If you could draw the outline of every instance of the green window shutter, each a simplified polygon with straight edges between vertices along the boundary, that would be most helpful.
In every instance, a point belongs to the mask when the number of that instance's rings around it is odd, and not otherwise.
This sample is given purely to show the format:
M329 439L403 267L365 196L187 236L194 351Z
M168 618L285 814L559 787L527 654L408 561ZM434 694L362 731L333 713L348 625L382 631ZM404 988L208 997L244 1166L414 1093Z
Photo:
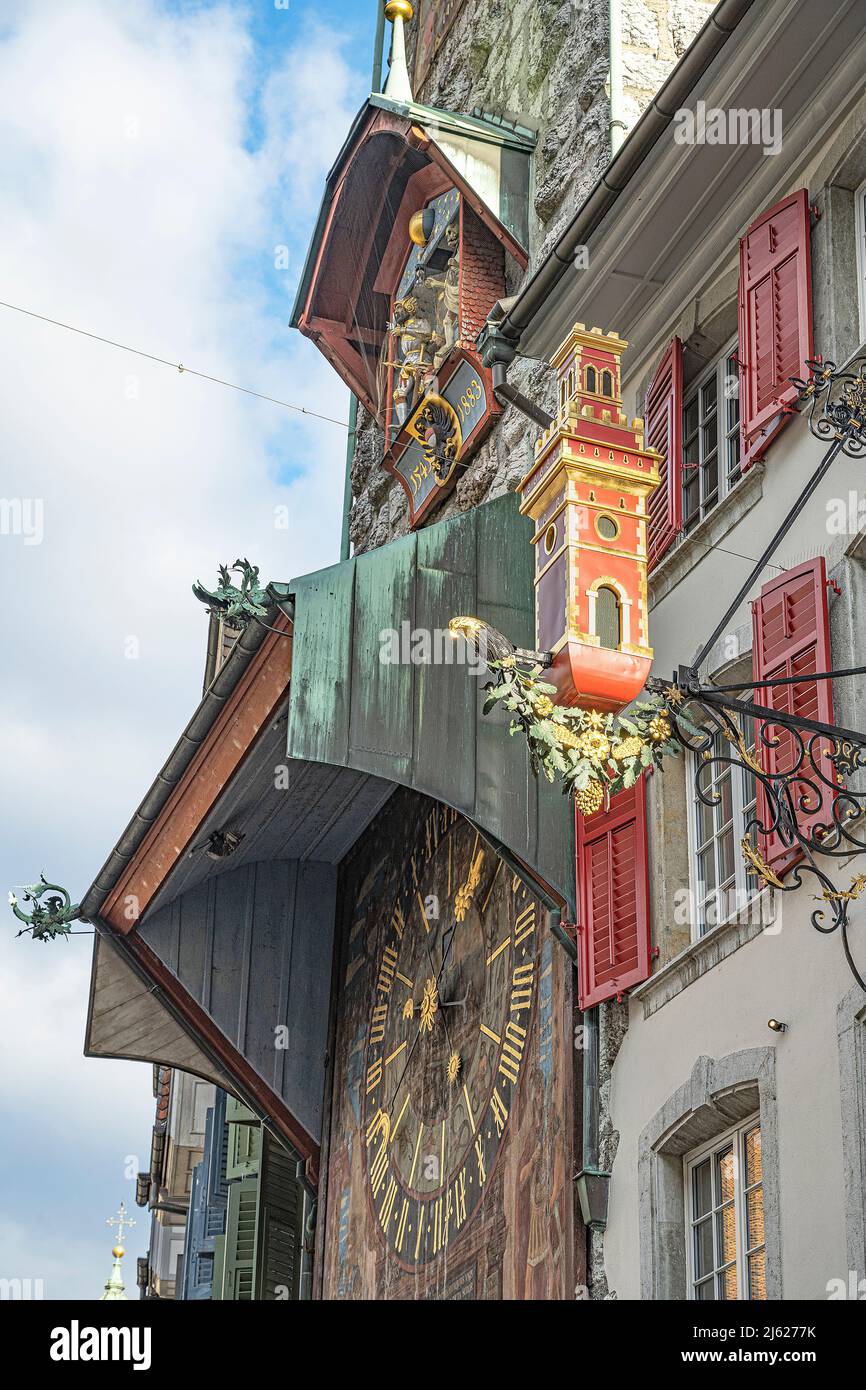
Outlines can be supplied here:
M252 1300L253 1294L255 1263L259 1181L257 1177L248 1177L230 1185L224 1250L223 1287L222 1298L228 1301Z
M244 1123L230 1123L228 1127L228 1154L226 1166L226 1175L228 1179L245 1178L259 1171L261 1158L262 1136L261 1126Z
M304 1190L297 1177L297 1159L290 1156L270 1135L266 1133L262 1155L255 1270L256 1298L269 1301L297 1300L300 1295L305 1206Z
M223 1283L225 1259L225 1251L226 1239L225 1235L216 1235L214 1240L213 1273L211 1299L220 1302L223 1298Z
M259 1122L253 1112L233 1096L227 1095L226 1100L226 1122L237 1124L258 1124Z

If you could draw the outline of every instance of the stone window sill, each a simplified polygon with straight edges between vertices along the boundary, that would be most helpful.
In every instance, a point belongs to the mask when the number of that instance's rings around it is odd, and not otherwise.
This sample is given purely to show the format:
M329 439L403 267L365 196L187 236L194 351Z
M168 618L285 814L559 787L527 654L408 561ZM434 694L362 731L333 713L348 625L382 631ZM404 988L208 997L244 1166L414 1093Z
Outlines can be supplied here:
M646 981L631 992L631 997L643 1003L644 1019L648 1018L692 983L771 925L775 914L774 894L771 889L765 889L752 900L748 909L724 923L719 924L687 947L663 966Z

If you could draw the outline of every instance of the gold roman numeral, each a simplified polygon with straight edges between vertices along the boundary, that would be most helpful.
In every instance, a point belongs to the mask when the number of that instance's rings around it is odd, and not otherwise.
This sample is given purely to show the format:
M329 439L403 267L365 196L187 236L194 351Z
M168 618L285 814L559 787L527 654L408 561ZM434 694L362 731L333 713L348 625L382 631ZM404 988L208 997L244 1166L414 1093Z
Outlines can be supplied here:
M374 1006L372 1014L370 1040L371 1044L377 1044L382 1042L384 1038L388 1009L387 1003L381 1003Z
M405 919L402 907L398 902L393 909L390 925L401 941L405 930Z
M498 1069L499 1073L513 1085L516 1085L521 1064L526 1036L526 1029L513 1020L508 1020L505 1031L505 1039L500 1056Z
M366 1077L366 1094L369 1095L382 1082L382 1064L381 1060L377 1060L368 1067Z
M377 1196L383 1184L388 1170L389 1160L387 1143L383 1142L378 1149L370 1165L370 1173L373 1198Z
M377 992L388 994L391 989L395 972L398 955L396 948L390 945L384 949L376 987Z
M480 1132L475 1139L475 1151L477 1163L479 1183L479 1187L483 1186L486 1180L486 1169L484 1161L483 1143Z
M495 1087L491 1097L491 1107L498 1137L502 1136L508 1117L508 1111L503 1101Z
M533 982L534 974L534 962L530 961L516 967L513 972L510 1010L511 1014L519 1014L531 1008Z
M389 1183L381 1206L379 1218L383 1231L386 1231L388 1223L393 1212L398 1190L396 1179L392 1177Z
M397 1234L395 1244L395 1249L398 1254L402 1252L403 1243L406 1231L407 1219L409 1207L409 1203L408 1199L404 1198L398 1222Z
M456 1178L454 1186L455 1208L455 1223L458 1231L466 1219L466 1173L464 1167L460 1171Z
M534 903L530 903L518 916L515 922L514 933L514 943L516 948L536 929L536 907Z

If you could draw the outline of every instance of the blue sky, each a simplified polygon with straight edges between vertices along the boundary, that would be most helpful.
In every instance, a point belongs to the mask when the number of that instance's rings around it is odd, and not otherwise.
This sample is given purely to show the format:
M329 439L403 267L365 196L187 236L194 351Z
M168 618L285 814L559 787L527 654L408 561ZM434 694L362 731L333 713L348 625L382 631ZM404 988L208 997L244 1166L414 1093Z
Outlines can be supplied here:
M82 896L170 750L199 698L205 643L205 614L189 592L193 579L212 580L218 564L248 553L267 579L285 580L338 558L345 432L0 309L0 497L40 506L41 524L28 535L7 526L0 534L0 581L5 599L3 656L0 671L1 891L45 874ZM347 392L317 352L286 326L326 172L370 83L376 0L224 3L0 0L0 299L344 420ZM97 1298L109 1273L111 1236L104 1222L122 1199L134 1206L132 1172L147 1166L153 1110L149 1066L82 1058L92 939L43 945L18 938L10 912L0 935L0 1133L0 1277L44 1279L46 1298ZM142 1212L127 1241L126 1277L134 1298L134 1257L147 1249L148 1220ZM288 247L288 270L276 267L279 246ZM280 507L288 507L288 530L274 524Z

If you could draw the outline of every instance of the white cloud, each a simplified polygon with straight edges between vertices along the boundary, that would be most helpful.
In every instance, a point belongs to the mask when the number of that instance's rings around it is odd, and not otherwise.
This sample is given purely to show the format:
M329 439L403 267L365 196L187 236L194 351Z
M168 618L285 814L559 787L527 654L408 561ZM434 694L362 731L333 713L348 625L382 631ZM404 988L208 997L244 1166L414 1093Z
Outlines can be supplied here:
M44 871L80 895L91 881L199 699L204 654L205 616L189 591L193 579L212 580L218 563L249 554L267 579L286 579L337 559L346 433L0 308L3 413L0 496L44 501L44 540L27 546L22 536L0 535L4 633L0 689L0 775L8 822L0 852L0 889ZM173 11L154 0L119 6L114 0L25 1L0 15L0 298L339 419L347 416L346 392L313 347L287 329L290 300L327 169L345 135L361 93L336 35L293 18L292 51L267 78L257 110L261 139L249 139L255 61L243 7L217 4ZM153 1106L145 1068L81 1058L90 942L42 946L12 939L11 917L0 935L4 1063L0 1077L0 1106L60 1134L73 1202L76 1148L119 1106L109 1145L136 1125L144 1148ZM291 247L290 275L273 268L276 243ZM274 529L276 506L289 505L289 530ZM123 655L129 635L141 645L136 661Z

